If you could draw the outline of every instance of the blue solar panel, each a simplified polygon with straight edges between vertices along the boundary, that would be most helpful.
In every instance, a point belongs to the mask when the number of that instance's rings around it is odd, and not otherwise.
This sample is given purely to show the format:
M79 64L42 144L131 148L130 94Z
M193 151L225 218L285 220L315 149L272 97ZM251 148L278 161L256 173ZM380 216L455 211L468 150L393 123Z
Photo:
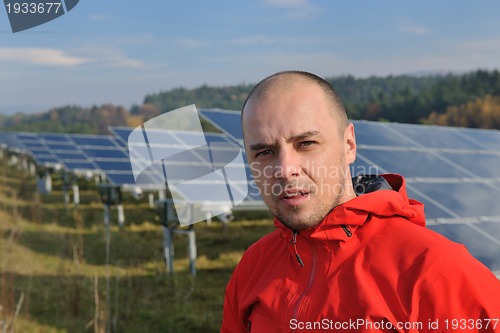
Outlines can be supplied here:
M68 142L68 138L66 134L62 134L44 133L40 133L39 136L48 142L48 141L57 142Z
M108 147L115 145L111 137L101 136L95 136L85 135L87 136L79 135L72 135L70 136L74 143L75 143L81 147L91 146L95 146Z
M45 155L41 155L43 156L37 156L36 159L37 164L44 165L52 165L60 163L61 162L57 159L51 156Z
M38 141L39 139L37 134L31 133L17 133L17 136L18 140L29 141Z
M109 129L112 134L113 134L120 144L121 145L125 147L127 146L128 138L133 129L134 128L122 127L110 127Z
M47 147L44 145L38 142L23 142L23 145L29 149L32 150L47 150Z
M442 153L440 154L448 160L469 170L473 173L479 177L490 178L496 178L500 177L499 166L500 168L500 155L495 155L479 153Z
M58 150L69 151L75 151L75 146L68 143L69 144L57 144L47 143L47 146L50 150L54 151Z
M354 126L356 135L356 140L358 145L383 146L407 147L416 145L412 141L407 139L403 136L396 133L389 128L385 123L370 122L364 121L353 121Z
M500 151L500 130L493 130L475 129L459 128L460 133L469 138L481 147L481 149L488 150L496 152Z
M106 177L107 177L112 184L116 184L120 185L125 184L135 184L135 180L133 174L131 173L118 174L116 173L107 173Z
M459 182L457 183L417 183L411 184L412 187L424 193L435 201L440 203L451 211L455 213L456 217L500 216L500 205L496 204L498 201L499 192L485 183L473 183Z
M410 124L391 124L390 128L396 131L402 135L414 141L420 147L434 148L465 149L469 149L476 150L481 148L480 146L472 141L466 139L461 135L457 129L437 126L409 125Z
M131 166L129 161L95 161L95 163L99 168L105 172L110 171L127 171L131 173Z
M83 161L75 162L70 161L66 161L65 160L64 165L68 170L76 171L74 170L87 171L97 170L96 166L91 163Z
M209 122L223 132L238 142L243 140L243 133L241 127L241 116L240 112L234 111L216 110L200 109L200 115Z
M424 204L424 209L426 218L429 219L450 218L454 218L455 216L451 214L444 209L438 206L440 203L435 201L431 198L427 199L427 198L414 191L410 182L407 191L408 197L416 200Z
M55 156L61 160L63 161L68 160L87 160L87 158L82 154L77 152L69 153L62 153L54 152Z
M474 230L469 225L463 224L454 224L450 225L433 225L428 227L437 232L458 243L464 244L473 256L479 260L493 271L500 270L500 246L498 243L493 241L484 235ZM500 234L500 224L496 223L481 223L479 227L489 229L494 232L492 235L496 235Z
M124 151L115 149L97 149L83 148L82 150L89 158L96 159L128 159L128 156Z
M466 177L470 175L458 169L451 164L439 158L438 154L427 152L402 150L392 150L358 149L358 154L374 162L374 164L384 169L390 173L397 173L407 177L430 177L451 178Z

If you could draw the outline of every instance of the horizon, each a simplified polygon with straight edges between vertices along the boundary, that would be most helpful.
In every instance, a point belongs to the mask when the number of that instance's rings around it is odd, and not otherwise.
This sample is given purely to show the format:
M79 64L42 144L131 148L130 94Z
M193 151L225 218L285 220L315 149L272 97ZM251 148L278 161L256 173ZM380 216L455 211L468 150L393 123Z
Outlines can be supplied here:
M109 104L118 107L122 107L129 111L133 106L142 104L146 96L167 93L179 89L194 90L206 86L212 88L222 88L243 85L254 85L258 82L254 82L250 83L239 83L228 85L216 85L202 84L192 88L182 87L184 86L174 87L168 90L160 91L153 93L146 93L141 101L128 106L111 103L106 103L98 104L94 103L90 105L68 104L57 105L48 107L43 107L32 105L18 106L16 111L16 107L4 106L0 106L0 116L5 116L9 117L17 114L28 115L43 114L54 109L56 109L68 106L74 106L84 108L98 107ZM416 77L439 77L449 75L461 75L475 72L479 70L492 71L498 71L498 69L490 70L479 68L478 69L467 71L445 72L447 71L437 72L403 73L396 75L389 74L384 76L372 75L364 77L360 76L355 76L350 74L346 74L338 76L325 77L326 80L352 76L355 79L383 78L382 79L393 77L403 76ZM20 107L23 110L19 110Z

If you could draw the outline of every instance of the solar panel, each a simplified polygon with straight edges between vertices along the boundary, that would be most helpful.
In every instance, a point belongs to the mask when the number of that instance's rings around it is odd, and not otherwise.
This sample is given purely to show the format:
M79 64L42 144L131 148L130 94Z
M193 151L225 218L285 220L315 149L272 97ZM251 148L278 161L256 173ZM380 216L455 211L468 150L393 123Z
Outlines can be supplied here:
M481 223L476 225L464 224L454 224L448 225L444 224L438 225L431 225L429 228L445 236L449 239L458 243L464 244L472 255L479 260L493 271L497 271L500 270L500 256L497 255L500 253L500 244L496 238L488 237L488 235L481 232L482 231L486 232L485 228L492 232L490 235L496 235L500 234L500 223ZM479 231L475 228L480 228Z
M356 138L358 145L381 146L402 147L406 147L415 146L414 142L408 140L405 136L396 134L392 131L388 129L385 123L362 121L358 121L354 120L356 121L352 121L354 125L356 136Z
M441 183L411 183L412 188L424 193L429 197L440 203L450 211L454 213L456 218L463 217L465 218L487 216L500 216L500 205L496 204L499 193L495 188L491 187L486 183L471 183L460 181L459 182Z
M204 109L200 109L200 115L206 120L227 135L232 139L239 143L243 146L243 134L241 126L241 116L240 112L236 111L216 110Z
M437 148L441 149L445 148L452 149L465 149L476 150L481 149L481 146L463 136L457 128L452 128L437 126L409 125L411 124L394 124L387 124L387 128L406 137L408 140L412 140L416 146L428 148Z
M479 145L482 149L491 151L496 152L500 152L500 131L480 129L473 129L463 128L459 130L464 136L469 138L472 141Z
M46 133L17 133L16 137L24 149L26 149L34 158L36 163L42 165L61 165L66 170L78 174L84 174L95 173L104 175L111 184L118 186L127 185L135 185L135 181L128 181L133 177L128 154L123 145L119 144L113 136L74 134ZM107 177L108 174L125 174L125 177Z
M446 159L471 171L479 177L490 178L495 178L500 179L500 174L499 170L500 162L500 154L474 153L457 153L445 152L440 154Z
M359 158L365 157L374 164L393 173L403 174L407 177L423 177L454 178L467 177L469 175L452 164L441 158L440 154L426 151L398 150L361 149L361 147L358 151Z
M170 189L189 202L209 202L224 201L228 199L223 193L228 193L226 178L231 178L233 172L240 172L237 163L228 167L228 163L233 162L237 154L241 152L241 148L230 138L226 135L217 133L202 133L174 130L147 129L147 144L142 133L131 128L117 127L111 127L110 130L122 145L129 145L131 159L141 161L143 169L156 168L158 173L164 172ZM257 195L258 191L254 184L248 185L248 180L252 180L247 166L246 172L242 175L241 182L230 183L238 196L248 194L244 201L243 206L248 202L261 203L264 208L261 198ZM160 165L150 166L151 161L162 161ZM216 171L223 168L226 174ZM213 193L208 199L206 193Z

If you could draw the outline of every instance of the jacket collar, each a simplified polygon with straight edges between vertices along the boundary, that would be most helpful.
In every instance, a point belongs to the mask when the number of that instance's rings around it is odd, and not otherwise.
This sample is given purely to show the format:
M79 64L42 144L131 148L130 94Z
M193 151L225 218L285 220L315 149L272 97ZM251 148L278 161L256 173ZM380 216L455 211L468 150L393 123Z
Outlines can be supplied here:
M371 214L382 217L400 216L418 225L425 226L425 218L423 204L413 199L408 199L406 188L405 180L402 176L394 174L387 174L379 176L366 176L353 178L353 184L358 196L336 207L316 226L300 231L301 236L313 239L329 241L334 240L345 241L350 237L349 233L353 234L357 228L365 223ZM292 238L293 231L280 222L276 217L273 224L282 231L282 235L288 239ZM360 191L359 185L364 187L364 191Z

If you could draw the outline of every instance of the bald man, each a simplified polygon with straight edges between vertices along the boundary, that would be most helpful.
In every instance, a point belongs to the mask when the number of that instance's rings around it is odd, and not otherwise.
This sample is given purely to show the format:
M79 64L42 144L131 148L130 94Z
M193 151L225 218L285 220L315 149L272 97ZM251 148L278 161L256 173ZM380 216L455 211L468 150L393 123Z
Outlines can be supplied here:
M395 332L453 332L455 320L466 320L466 332L500 332L500 323L494 325L500 317L500 283L488 269L469 254L465 248L426 228L423 205L407 197L404 178L398 175L367 176L351 178L349 166L356 158L355 128L347 120L346 113L334 89L320 77L306 72L291 71L274 74L258 83L248 97L241 112L246 154L262 198L274 215L276 230L258 241L249 248L236 268L226 290L221 332Z

